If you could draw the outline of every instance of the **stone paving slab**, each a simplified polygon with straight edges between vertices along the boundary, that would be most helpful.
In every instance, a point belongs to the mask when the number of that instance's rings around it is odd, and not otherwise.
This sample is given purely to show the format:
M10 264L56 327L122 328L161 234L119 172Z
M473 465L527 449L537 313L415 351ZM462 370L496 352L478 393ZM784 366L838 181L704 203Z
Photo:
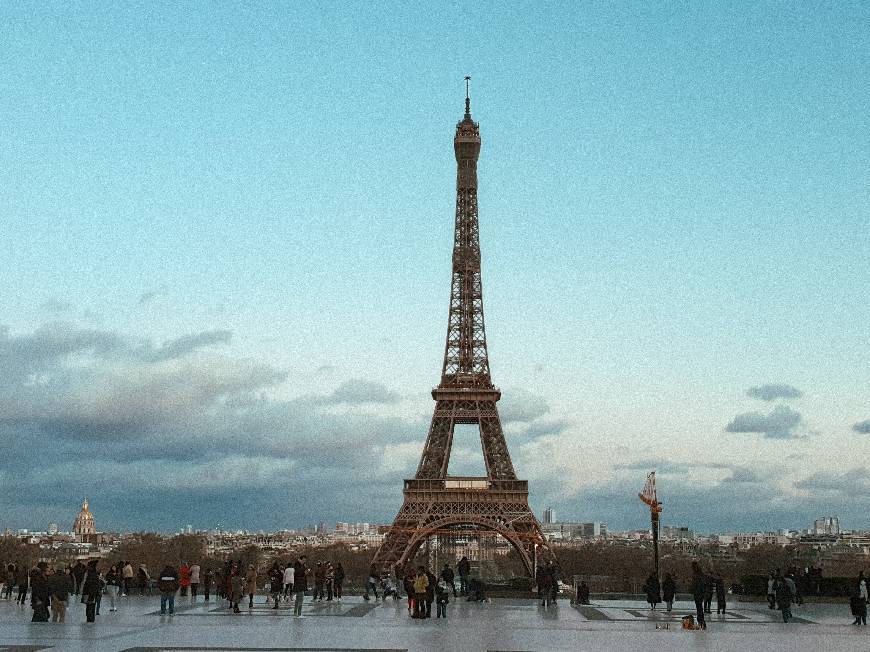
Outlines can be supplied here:
M159 616L159 597L133 597L120 599L118 612L109 612L105 603L96 624L84 624L84 605L70 603L65 624L30 623L31 610L0 600L0 652L75 651L102 652L220 651L233 652L312 652L343 651L415 652L419 650L517 652L631 650L666 652L681 650L700 650L745 652L758 650L870 652L869 628L852 626L847 605L812 604L794 608L796 622L782 624L779 611L767 610L765 603L730 603L726 615L707 615L707 631L681 631L679 617L695 611L693 603L677 602L672 613L650 611L647 604L636 601L603 601L575 608L563 601L556 607L542 608L534 600L498 599L486 604L455 601L448 605L448 619L410 620L405 601L367 602L351 597L342 602L312 602L306 598L302 618L295 618L288 603L275 610L260 598L253 608L233 615L224 603L178 598L176 616Z

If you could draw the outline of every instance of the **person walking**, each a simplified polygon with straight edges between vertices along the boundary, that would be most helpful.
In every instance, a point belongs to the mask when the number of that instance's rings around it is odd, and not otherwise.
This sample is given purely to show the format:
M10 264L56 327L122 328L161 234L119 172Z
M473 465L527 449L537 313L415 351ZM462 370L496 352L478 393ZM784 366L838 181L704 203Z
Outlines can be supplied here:
M366 581L365 590L363 597L365 600L369 600L369 592L373 593L376 601L380 598L377 589L378 575L379 575L375 564L371 564Z
M167 564L161 572L158 581L158 589L161 595L160 608L160 615L166 615L168 606L168 613L171 617L174 613L174 608L175 594L178 590L180 586L178 571L172 566Z
M672 610L673 604L676 592L676 584L670 573L666 573L665 578L662 584L663 598L666 605L666 610L669 614Z
M314 586L312 598L312 602L320 600L322 601L324 593L325 574L325 570L321 561L317 561L315 567L313 575Z
M338 562L334 571L334 582L336 598L338 602L341 602L342 598L343 585L346 575L341 562Z
M657 576L653 572L647 579L643 587L646 594L646 601L650 604L650 610L656 610L657 604L661 602L661 595L660 584Z
M712 614L712 600L715 589L714 578L712 575L707 575L705 586L704 607L704 612L707 614Z
M116 611L116 601L123 579L116 565L112 565L107 573L105 578L106 586L106 591L109 597L110 605L110 611L112 612Z
M249 609L253 608L254 597L257 587L257 573L253 564L250 564L245 575L245 592L249 597Z
M457 568L460 578L460 592L462 595L466 595L468 590L468 578L470 574L470 563L466 556L463 556L459 562Z
M866 626L867 622L867 590L866 581L863 580L863 571L859 576L858 582L854 586L850 596L850 606L851 612L854 617L853 625L862 625ZM862 592L862 580L864 590Z
M201 566L196 562L190 566L190 584L191 596L195 602L197 596L201 580Z
M9 563L6 567L3 582L3 594L2 592L3 599L11 599L12 592L15 581L15 566L13 563Z
M427 569L426 572L428 583L426 593L425 616L427 618L431 618L431 607L435 599L435 591L438 580L436 576Z
M294 617L302 617L302 609L305 591L307 590L308 570L306 566L307 558L303 555L298 558L293 567L294 571L293 578L293 591L295 592L294 611Z
M86 622L91 623L95 623L95 617L98 612L98 604L103 588L103 581L97 569L97 559L92 559L88 563L83 581L81 587L81 602L86 605Z
M64 623L69 595L73 589L72 580L67 569L60 569L54 574L50 585L51 593L52 617L52 622Z
M692 593L696 608L697 625L702 629L706 629L704 602L707 589L707 579L697 562L692 562L692 575L690 589Z

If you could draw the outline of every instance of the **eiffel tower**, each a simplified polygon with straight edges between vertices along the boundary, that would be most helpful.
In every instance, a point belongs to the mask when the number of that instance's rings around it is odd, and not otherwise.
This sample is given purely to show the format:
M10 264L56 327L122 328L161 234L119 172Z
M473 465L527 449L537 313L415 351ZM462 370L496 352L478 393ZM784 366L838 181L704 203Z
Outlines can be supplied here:
M477 193L477 164L481 144L479 125L472 120L467 76L464 119L457 124L454 147L457 164L457 191L454 243L452 257L452 284L447 337L440 384L431 392L436 404L425 446L415 477L404 481L404 502L373 561L384 570L402 566L411 561L427 537L452 533L463 535L478 533L502 535L519 554L528 574L533 577L536 557L554 559L538 523L528 504L528 481L517 479L502 429L496 405L502 394L491 382L483 313ZM456 424L477 424L479 431L486 471L486 477L452 477L447 474L454 432Z

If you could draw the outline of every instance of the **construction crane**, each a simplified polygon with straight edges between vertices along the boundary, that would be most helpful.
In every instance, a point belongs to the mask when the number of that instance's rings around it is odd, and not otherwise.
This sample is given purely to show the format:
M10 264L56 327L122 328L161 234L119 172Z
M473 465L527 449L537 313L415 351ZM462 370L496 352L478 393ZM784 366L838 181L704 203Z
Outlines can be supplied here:
M638 494L640 500L650 507L652 531L654 550L655 576L659 579L659 554L658 545L659 523L659 515L662 511L662 507L657 498L655 471L651 471L648 475L642 492Z

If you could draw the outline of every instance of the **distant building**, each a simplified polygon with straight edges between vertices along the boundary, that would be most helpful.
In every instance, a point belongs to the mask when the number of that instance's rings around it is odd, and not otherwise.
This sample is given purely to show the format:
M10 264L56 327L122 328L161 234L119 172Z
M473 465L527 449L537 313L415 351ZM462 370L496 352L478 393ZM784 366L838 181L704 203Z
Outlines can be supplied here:
M828 517L823 517L815 520L812 530L812 533L816 535L840 535L840 530L838 517L834 516L830 516Z
M607 533L607 526L605 523L597 522L593 522L589 523L576 523L573 535L580 538L589 538L606 537Z
M543 520L544 524L552 524L556 523L556 515L555 510L551 507L549 507L544 510L543 516Z
M695 536L694 532L689 528L681 526L663 526L660 533L662 539L667 539L681 541L690 541L694 540Z
M56 535L59 531L59 526L55 523L49 523L48 526L47 533L52 536Z
M83 501L82 509L77 516L73 525L73 531L77 539L81 542L89 542L95 537L96 533L95 522L93 514L89 510L88 500Z

